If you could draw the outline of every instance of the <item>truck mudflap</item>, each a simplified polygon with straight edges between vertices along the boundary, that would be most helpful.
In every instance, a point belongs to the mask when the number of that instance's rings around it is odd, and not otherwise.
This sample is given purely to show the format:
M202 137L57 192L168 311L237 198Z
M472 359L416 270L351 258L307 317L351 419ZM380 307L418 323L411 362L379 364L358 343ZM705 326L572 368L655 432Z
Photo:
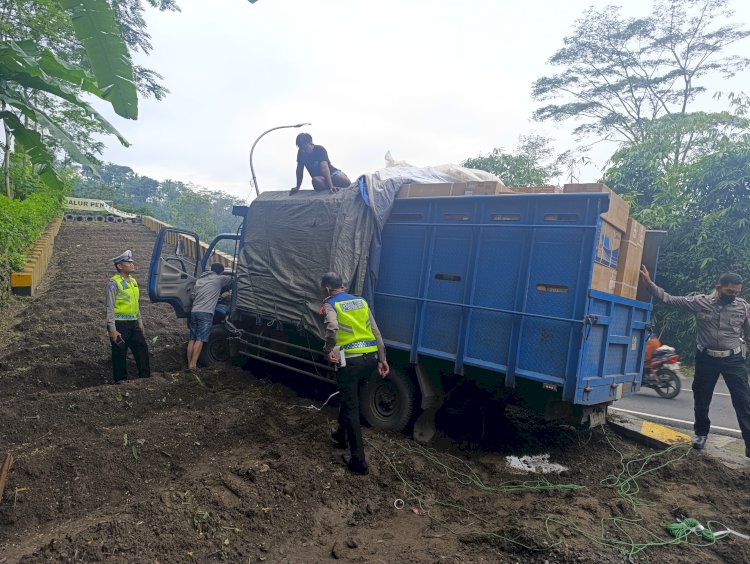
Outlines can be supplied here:
M422 412L414 423L413 432L413 438L418 442L424 444L430 443L436 433L435 416L437 412L442 406L445 398L442 383L438 374L432 373L424 369L421 365L417 364L415 370L422 398L421 403Z

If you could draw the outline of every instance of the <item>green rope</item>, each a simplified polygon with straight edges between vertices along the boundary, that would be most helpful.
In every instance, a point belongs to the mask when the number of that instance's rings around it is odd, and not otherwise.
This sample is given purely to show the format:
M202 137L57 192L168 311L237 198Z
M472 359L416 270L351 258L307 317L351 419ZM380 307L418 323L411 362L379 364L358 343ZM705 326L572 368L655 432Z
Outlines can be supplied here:
M578 490L586 487L578 484L555 484L543 477L536 480L503 482L497 485L487 485L467 462L456 456L448 453L439 453L434 449L427 448L410 441L397 443L399 447L408 452L420 455L437 467L449 478L463 485L474 487L482 491L496 493L510 493L555 490ZM449 462L444 462L441 458L445 459Z
M601 519L599 531L587 531L565 516L548 515L544 518L545 530L552 543L537 547L529 546L520 540L502 533L502 526L466 507L441 500L405 477L395 452L388 454L374 441L365 439L368 444L396 475L402 484L405 499L412 502L437 525L460 538L475 536L502 541L533 551L548 550L563 543L563 539L553 534L553 526L564 527L581 535L598 545L624 553L630 563L640 553L651 548L686 543L696 546L708 546L718 540L713 532L694 519L684 519L680 522L667 525L667 530L673 537L665 539L643 525L641 517L628 518L618 517ZM486 484L468 462L456 456L419 445L411 441L396 441L380 436L379 438L392 448L396 445L407 453L420 456L430 463L449 479L467 487L475 488L483 492L506 494L555 490L562 491L573 491L586 487L578 484L554 484L544 477L535 480L503 482L495 485ZM684 445L679 444L646 456L630 459L618 450L602 428L609 445L620 457L618 472L607 476L601 481L602 485L613 488L618 495L628 501L634 509L638 506L650 505L638 498L640 490L639 479L687 457L691 451ZM471 519L471 523L483 525L484 530L464 532L458 530L438 515L438 508L455 511ZM694 532L706 543L699 544L689 539Z
M637 480L648 474L652 473L687 457L691 451L690 446L681 443L673 445L664 450L642 457L628 460L623 453L618 450L607 435L606 430L602 426L602 431L610 446L620 457L618 474L609 474L601 481L602 485L613 487L618 494L629 502L633 508L640 505L655 505L638 499L640 488Z
M694 530L695 524L685 527L687 533L683 535L683 522L669 525L667 529L676 538L665 540L641 524L642 518L638 517L630 519L619 517L602 519L599 533L584 530L566 517L555 515L548 515L545 519L546 532L550 538L554 538L550 529L553 524L565 527L584 536L596 544L613 549L623 551L631 563L635 556L646 549L689 542L687 536ZM691 451L689 445L677 444L655 453L629 460L613 443L603 426L602 432L610 446L620 457L618 472L606 476L600 483L615 490L618 495L628 501L634 510L638 506L654 505L641 500L638 496L640 492L639 479L687 457ZM713 534L705 528L706 534L702 536L708 543L697 546L707 546L716 540ZM615 536L607 533L608 529L619 535ZM635 534L640 540L635 541Z
M631 519L619 517L602 519L599 532L593 532L585 530L566 517L555 515L548 515L545 519L545 528L549 538L554 538L552 528L554 524L576 532L600 546L621 551L625 554L629 562L633 562L636 556L647 549L684 543L699 547L705 547L715 543L717 539L713 532L706 528L699 529L700 523L694 519L685 519L681 522L669 524L666 528L674 538L664 540L641 524L642 518ZM695 532L700 534L705 543L690 542L690 534ZM607 531L612 530L617 536Z
M428 494L406 478L398 467L393 457L389 456L371 440L365 439L368 444L386 463L391 468L402 483L405 499L414 502L420 510L439 526L443 527L450 533L459 538L464 538L473 536L484 537L512 544L526 549L530 551L545 551L561 543L559 540L549 545L538 547L530 546L515 538L502 534L498 525L466 507L440 500ZM461 532L452 526L445 520L437 516L435 509L437 507L453 510L472 518L474 522L478 522L487 527L487 529L480 531ZM388 441L392 446L394 441Z
M716 540L716 536L709 528L703 527L699 521L693 518L686 518L681 521L667 525L667 531L679 541L686 541L691 533L699 533L704 539L710 543L714 543Z

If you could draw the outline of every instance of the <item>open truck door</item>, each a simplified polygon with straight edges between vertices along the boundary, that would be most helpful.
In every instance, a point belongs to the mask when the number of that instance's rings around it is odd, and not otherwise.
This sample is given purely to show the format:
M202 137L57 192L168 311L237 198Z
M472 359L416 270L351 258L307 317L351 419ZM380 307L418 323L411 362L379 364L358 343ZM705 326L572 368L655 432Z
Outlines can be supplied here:
M152 302L167 302L174 308L178 318L184 318L188 316L191 302L191 291L200 272L201 256L201 250L199 236L193 232L172 228L164 227L160 231L153 249L149 271L148 286L149 297Z

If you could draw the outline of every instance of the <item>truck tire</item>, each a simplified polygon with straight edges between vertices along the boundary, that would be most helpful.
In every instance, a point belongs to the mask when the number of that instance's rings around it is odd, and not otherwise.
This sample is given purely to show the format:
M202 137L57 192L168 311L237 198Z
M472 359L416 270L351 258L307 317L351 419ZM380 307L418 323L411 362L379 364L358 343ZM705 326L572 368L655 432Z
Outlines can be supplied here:
M399 433L405 430L411 421L414 405L414 386L412 380L400 371L391 368L387 378L381 378L376 370L360 388L360 413L363 419L374 429Z
M225 327L221 324L214 324L211 329L208 342L204 344L199 355L198 364L202 367L207 367L219 363L229 362L231 356L230 347L228 339L229 333Z

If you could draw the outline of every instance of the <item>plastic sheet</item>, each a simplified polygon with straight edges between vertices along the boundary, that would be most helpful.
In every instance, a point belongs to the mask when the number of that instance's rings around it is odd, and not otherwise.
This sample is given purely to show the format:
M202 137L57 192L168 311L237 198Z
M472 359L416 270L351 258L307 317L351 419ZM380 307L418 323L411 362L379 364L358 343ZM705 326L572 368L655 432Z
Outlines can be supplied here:
M340 274L349 292L367 297L376 285L380 251L379 234L387 219L398 191L405 183L427 183L460 182L470 180L498 180L492 174L451 165L421 168L398 164L361 177L351 186L334 193L304 190L291 195L287 192L264 192L249 205L244 241L237 267L237 310L245 315L253 314L302 327L322 338L323 328L319 312L322 302L319 280L326 271L334 271Z

